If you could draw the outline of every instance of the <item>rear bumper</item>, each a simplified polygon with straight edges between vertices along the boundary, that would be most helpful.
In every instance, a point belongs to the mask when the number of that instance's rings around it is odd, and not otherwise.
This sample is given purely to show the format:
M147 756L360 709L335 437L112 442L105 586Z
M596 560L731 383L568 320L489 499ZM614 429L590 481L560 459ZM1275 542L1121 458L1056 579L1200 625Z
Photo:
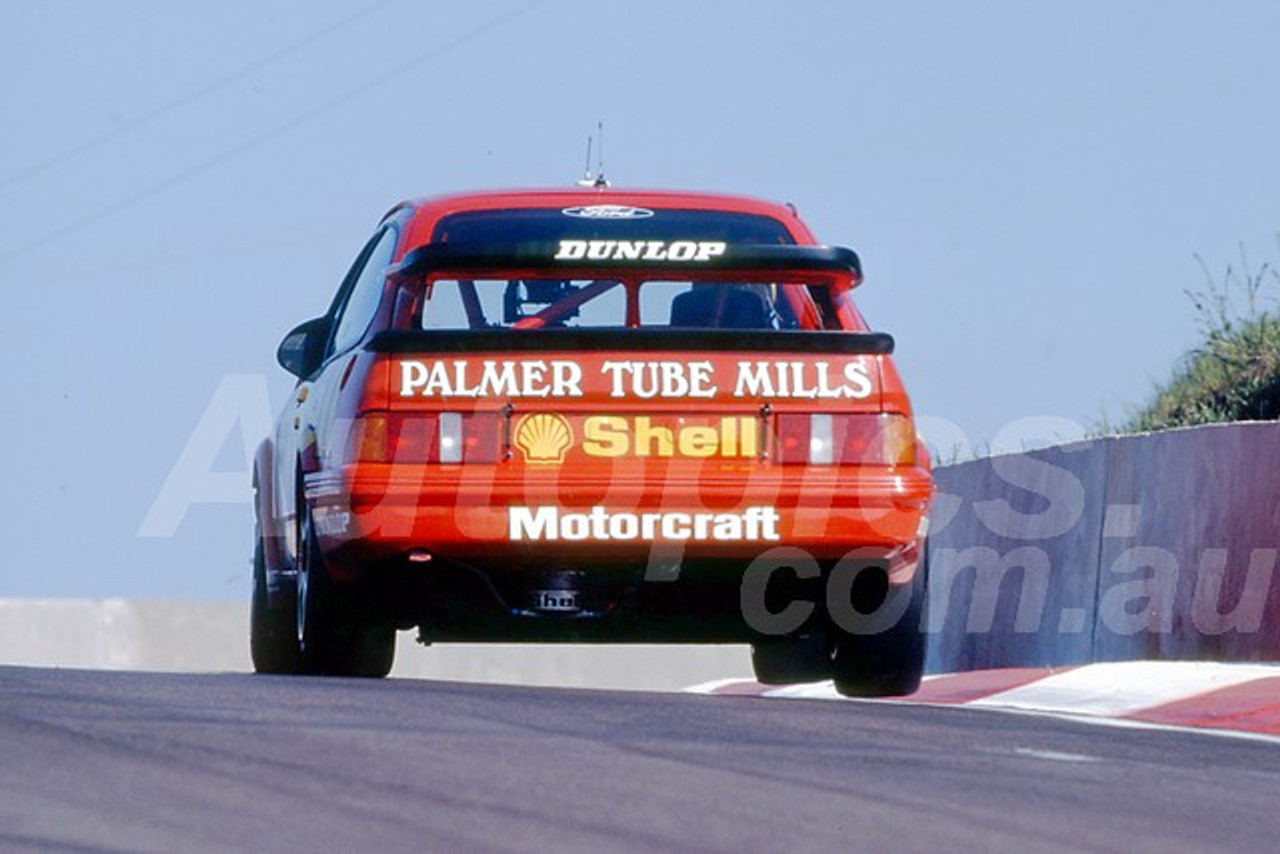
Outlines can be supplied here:
M655 550L673 550L690 559L729 559L745 563L781 545L801 549L820 561L836 561L854 548L870 549L901 565L894 567L894 583L909 581L933 486L928 470L921 467L761 468L748 473L707 470L694 475L668 472L662 479L594 478L561 473L505 477L498 466L362 466L308 476L305 486L323 549L335 574L355 579L371 566L415 553L468 562L537 566L552 560L580 565L619 566L648 561Z

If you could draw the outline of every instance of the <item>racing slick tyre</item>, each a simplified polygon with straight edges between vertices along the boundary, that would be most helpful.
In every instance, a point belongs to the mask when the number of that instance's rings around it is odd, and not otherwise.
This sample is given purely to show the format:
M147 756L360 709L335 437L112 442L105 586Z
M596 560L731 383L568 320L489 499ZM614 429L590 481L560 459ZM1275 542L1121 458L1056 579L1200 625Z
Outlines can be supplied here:
M756 679L761 684L780 685L821 681L831 678L831 643L827 632L816 631L803 636L790 636L766 638L752 643L752 664Z
M379 620L352 591L339 590L323 563L310 512L305 510L300 515L296 624L296 635L303 672L322 675L380 678L390 673L395 653L395 628L388 622Z
M890 594L881 607L885 615L900 613L900 617L888 627L874 625L875 615L869 615L868 632L838 631L831 668L834 686L841 695L853 697L876 697L908 695L918 690L924 672L926 648L927 578L927 557L921 562L911 583Z
M296 589L291 585L286 589L279 590L274 598L269 595L263 543L258 535L254 554L250 625L251 656L255 671L259 673L293 674L301 671L302 665L296 630Z

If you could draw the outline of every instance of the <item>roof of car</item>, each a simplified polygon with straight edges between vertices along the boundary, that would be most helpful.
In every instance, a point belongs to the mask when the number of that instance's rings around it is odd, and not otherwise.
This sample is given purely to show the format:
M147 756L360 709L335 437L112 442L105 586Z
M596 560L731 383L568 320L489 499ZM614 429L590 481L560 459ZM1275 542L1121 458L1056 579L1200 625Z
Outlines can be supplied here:
M399 204L387 214L387 219L408 209L415 212L408 226L410 246L427 243L436 223L441 217L458 212L526 208L569 207L580 205L619 205L656 208L721 211L762 215L778 220L786 226L798 243L811 243L815 240L799 218L794 206L749 197L717 193L604 187L586 187L523 189L464 193L414 199Z

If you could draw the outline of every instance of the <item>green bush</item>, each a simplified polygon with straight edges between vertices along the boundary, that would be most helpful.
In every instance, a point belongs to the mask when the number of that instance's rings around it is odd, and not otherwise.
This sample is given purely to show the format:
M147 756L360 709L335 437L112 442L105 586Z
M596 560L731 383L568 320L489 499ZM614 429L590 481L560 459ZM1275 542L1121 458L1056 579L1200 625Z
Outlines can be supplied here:
M1197 255L1207 283L1205 290L1188 292L1200 318L1202 343L1184 358L1167 384L1157 388L1154 400L1131 417L1124 430L1132 432L1151 431L1227 421L1280 419L1280 314L1264 305L1264 299L1274 305L1277 294L1263 294L1268 286L1280 286L1280 272L1267 263L1254 272L1242 247L1240 268L1229 266L1221 279L1216 279Z

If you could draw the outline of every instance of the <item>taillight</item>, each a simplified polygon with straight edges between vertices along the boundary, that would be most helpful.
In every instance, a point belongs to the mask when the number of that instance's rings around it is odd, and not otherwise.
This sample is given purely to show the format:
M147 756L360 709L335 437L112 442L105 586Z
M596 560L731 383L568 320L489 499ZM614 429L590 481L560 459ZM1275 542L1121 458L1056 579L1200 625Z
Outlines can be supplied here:
M777 417L777 462L789 464L832 465L910 465L915 463L915 433L911 418L896 414L843 414L813 413L809 414L782 414Z
M467 462L493 462L498 458L499 444L498 416L493 413L395 413L375 412L360 417L353 426L350 443L349 459L355 462L386 463L429 463L452 464Z
M495 413L461 414L453 439L460 440L461 450L460 455L455 453L455 462L493 463L499 458L500 444L499 415Z

